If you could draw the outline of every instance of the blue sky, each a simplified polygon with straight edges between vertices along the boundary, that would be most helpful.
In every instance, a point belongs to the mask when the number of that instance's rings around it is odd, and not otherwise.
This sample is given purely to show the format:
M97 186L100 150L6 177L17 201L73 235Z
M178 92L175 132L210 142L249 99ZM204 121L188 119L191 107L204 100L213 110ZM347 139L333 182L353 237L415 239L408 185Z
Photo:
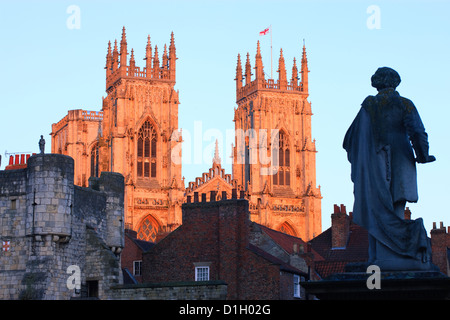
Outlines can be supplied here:
M310 72L309 76L310 98L313 112L312 129L317 148L317 183L322 189L322 217L324 230L329 227L333 204L345 204L350 212L353 204L353 186L350 180L350 167L342 146L342 139L366 96L377 93L370 85L370 77L379 66L388 66L397 70L403 79L397 91L413 101L418 109L429 135L431 153L438 157L435 163L418 166L419 200L418 204L409 204L413 218L422 217L428 231L434 222L449 225L446 188L450 179L449 125L450 55L450 1L263 1L190 1L57 1L0 1L0 75L1 110L0 117L0 152L3 158L1 168L6 164L5 152L37 152L41 133L47 138L47 152L50 148L51 124L57 122L72 109L100 110L102 97L105 93L105 58L108 40L120 39L122 27L126 27L129 52L133 47L137 65L143 67L147 34L151 36L152 46L157 45L161 54L164 44L169 44L170 32L174 31L178 57L176 87L180 92L179 126L186 134L194 132L194 124L202 126L202 144L207 157L195 165L192 150L184 149L183 174L189 182L210 167L215 137L208 137L208 132L224 132L234 129L233 116L235 105L235 73L237 54L245 55L249 51L253 64L257 43L260 39L265 73L270 76L270 36L258 36L259 32L271 25L273 41L273 70L275 79L280 49L282 47L289 76L293 57L300 59L303 39L306 43ZM227 170L231 174L229 140L221 139L221 156ZM66 10L72 5L79 7L79 28L71 29L66 26L72 13ZM368 28L375 12L367 9L373 5L379 10L379 28Z

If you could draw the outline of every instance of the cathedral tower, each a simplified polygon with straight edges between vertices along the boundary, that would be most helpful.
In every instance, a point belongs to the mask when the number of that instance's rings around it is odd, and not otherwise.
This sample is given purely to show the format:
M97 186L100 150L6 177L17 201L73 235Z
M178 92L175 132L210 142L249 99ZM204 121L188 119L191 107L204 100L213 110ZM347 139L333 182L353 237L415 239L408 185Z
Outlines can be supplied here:
M236 71L236 106L234 118L236 135L236 143L233 149L233 177L246 193L250 202L251 220L275 229L300 237L306 241L321 233L321 198L320 188L316 187L316 148L311 136L311 104L308 100L308 67L305 45L303 49L300 69L299 73L294 57L291 80L288 80L283 52L281 49L278 64L278 81L265 78L259 41L258 40L253 73L248 52L244 72L241 63L241 56L238 55Z
M141 68L136 63L134 49L129 50L124 26L120 42L108 43L106 59L106 90L107 96L103 98L101 111L92 116L92 112L77 110L69 111L69 115L52 127L52 152L70 155L76 160L75 182L85 187L90 176L98 177L101 171L109 171L121 173L125 178L125 226L137 231L140 239L155 241L159 233L170 231L181 224L181 206L184 194L184 183L181 176L181 163L178 159L172 160L172 150L181 150L181 136L178 126L178 92L174 88L176 81L176 49L173 32L171 35L169 47L165 45L161 56L158 52L158 46L153 48L149 36L145 47L145 66Z

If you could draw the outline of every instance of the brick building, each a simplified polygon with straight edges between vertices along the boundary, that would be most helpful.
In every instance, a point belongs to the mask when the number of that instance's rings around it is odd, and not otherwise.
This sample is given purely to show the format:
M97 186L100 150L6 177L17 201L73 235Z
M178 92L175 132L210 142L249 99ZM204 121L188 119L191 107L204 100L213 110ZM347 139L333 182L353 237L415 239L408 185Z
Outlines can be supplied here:
M151 283L189 281L224 281L227 285L227 299L300 299L305 297L299 283L307 278L307 265L298 250L288 252L262 231L265 227L250 221L249 214L248 201L244 199L236 199L236 193L234 188L234 198L226 200L225 193L220 201L212 201L206 202L206 194L201 195L203 201L199 202L197 194L194 201L183 204L183 224L143 255L142 269L144 282ZM297 249L302 239L297 238ZM267 247L271 247L270 253Z
M137 232L129 229L125 229L125 237L124 248L121 254L121 265L124 277L124 283L127 284L138 283L142 283L142 274L141 270L143 253L147 252L151 248L153 247L154 243L149 241L142 240L137 238Z

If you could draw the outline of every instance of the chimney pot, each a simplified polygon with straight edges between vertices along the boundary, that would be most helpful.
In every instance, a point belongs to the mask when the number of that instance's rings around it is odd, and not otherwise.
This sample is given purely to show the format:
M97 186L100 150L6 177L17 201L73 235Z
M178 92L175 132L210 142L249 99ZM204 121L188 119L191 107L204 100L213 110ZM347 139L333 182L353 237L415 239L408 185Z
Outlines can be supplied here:
M334 206L334 213L339 213L340 211L339 207L336 203Z

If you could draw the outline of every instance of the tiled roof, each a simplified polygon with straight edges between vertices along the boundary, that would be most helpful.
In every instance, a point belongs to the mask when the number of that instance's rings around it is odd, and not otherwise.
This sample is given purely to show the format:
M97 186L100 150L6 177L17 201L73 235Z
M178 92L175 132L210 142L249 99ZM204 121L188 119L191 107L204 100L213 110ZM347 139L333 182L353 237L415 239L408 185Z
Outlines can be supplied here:
M323 258L321 261L315 259L315 270L322 278L334 273L343 272L345 265L351 262L364 262L368 260L368 235L365 229L351 222L349 237L346 247L342 248L332 248L331 240L331 227L315 238L310 241L313 250L314 250Z
M144 252L146 252L150 249L156 244L153 242L137 239L132 239L135 244Z
M125 235L139 247L142 251L142 252L146 252L152 248L155 244L154 242L142 240L136 238L136 232L131 230L126 230Z
M300 238L286 234L282 232L274 230L262 225L258 225L262 231L268 236L289 254L293 254L293 250L294 244L303 245L305 253L307 249L307 243ZM315 250L311 250L314 255L315 259L320 260L324 260Z
M122 268L123 278L123 283L126 284L136 284L138 283L134 277L131 273L127 268Z
M332 274L345 272L344 271L345 266L348 262L346 261L319 261L315 263L315 269L316 273L320 275L321 278L324 278Z
M281 270L282 270L296 274L307 276L308 275L304 272L286 263L274 256L252 244L248 244L248 249L259 256L260 256L266 260L276 265L279 265Z

